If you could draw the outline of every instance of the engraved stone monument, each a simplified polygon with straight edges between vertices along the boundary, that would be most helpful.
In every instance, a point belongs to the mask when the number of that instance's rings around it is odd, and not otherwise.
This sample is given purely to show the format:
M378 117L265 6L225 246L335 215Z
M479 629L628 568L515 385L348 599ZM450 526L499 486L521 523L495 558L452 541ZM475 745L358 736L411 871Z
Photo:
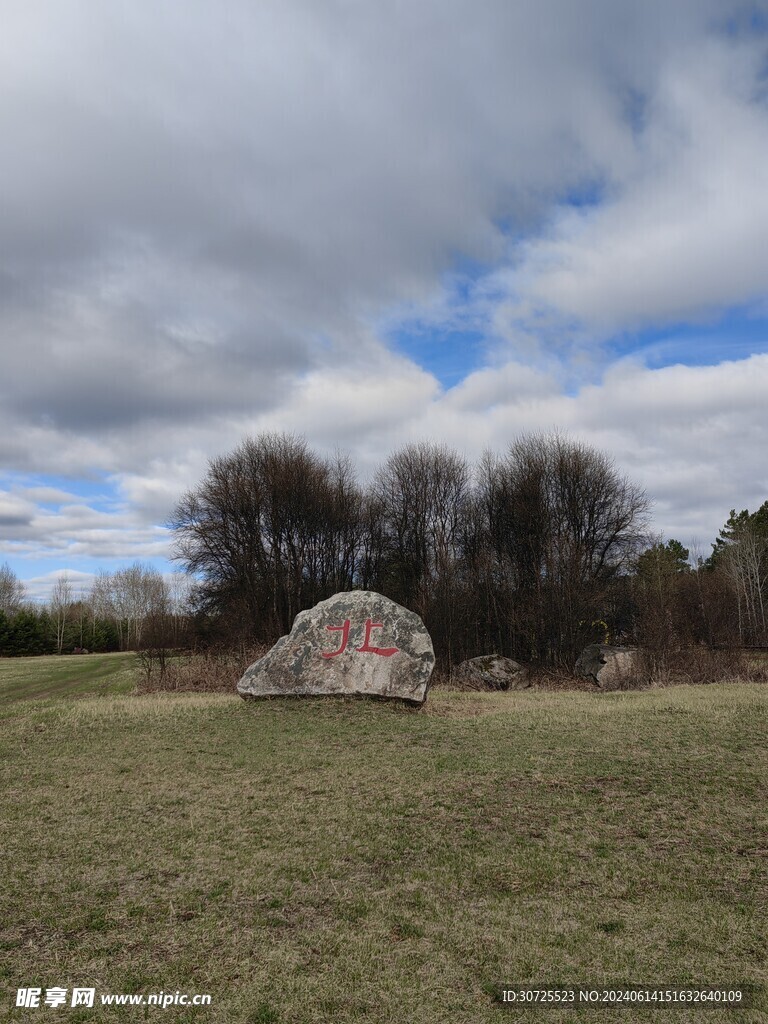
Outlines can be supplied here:
M420 705L425 700L435 660L431 639L419 616L380 594L368 591L353 591L340 593L297 615L290 633L282 637L266 655L248 668L236 688L244 698L298 695L365 695L399 699Z

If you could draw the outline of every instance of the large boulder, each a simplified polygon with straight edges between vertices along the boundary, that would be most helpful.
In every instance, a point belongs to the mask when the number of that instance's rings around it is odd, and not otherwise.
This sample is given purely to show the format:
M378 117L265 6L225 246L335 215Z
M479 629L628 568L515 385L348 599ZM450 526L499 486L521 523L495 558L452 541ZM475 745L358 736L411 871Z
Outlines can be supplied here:
M575 670L577 675L590 679L603 690L634 689L642 687L645 683L639 663L638 652L636 648L623 648L597 644L591 644L583 650L576 663Z
M380 594L367 590L340 593L297 615L290 634L281 638L267 654L248 668L236 688L244 698L296 695L365 695L400 699L419 704L424 702L435 660L431 639L419 616Z
M467 689L503 691L524 689L532 686L528 673L524 667L512 659L496 654L492 654L469 659L459 664L452 672L452 681Z

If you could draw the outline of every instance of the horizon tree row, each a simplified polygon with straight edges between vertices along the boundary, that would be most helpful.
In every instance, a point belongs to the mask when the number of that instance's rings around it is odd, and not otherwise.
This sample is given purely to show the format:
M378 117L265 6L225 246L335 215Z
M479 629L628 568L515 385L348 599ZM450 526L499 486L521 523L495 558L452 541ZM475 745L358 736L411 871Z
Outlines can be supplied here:
M768 500L754 513L732 511L707 558L647 532L648 502L643 492L619 473L607 455L558 433L518 437L502 456L487 451L474 467L448 446L426 442L407 445L390 455L366 485L357 483L349 457L322 458L300 437L270 433L244 440L231 454L212 460L204 480L180 501L171 524L176 532L175 556L187 571L168 577L141 563L98 575L90 588L75 593L65 574L58 579L46 606L27 601L23 586L7 565L0 566L0 655L92 650L173 649L218 643L272 642L289 631L296 613L339 591L359 588L379 591L420 613L432 636L441 666L490 652L569 669L586 642L640 643L662 669L671 651L700 644L711 647L768 645Z
M100 571L90 586L76 588L65 572L57 578L47 602L37 603L27 600L24 587L7 564L0 566L0 656L71 653L74 649L98 652L138 650L148 643L176 647L186 644L189 624L189 579L178 573L168 580L155 567L138 562L111 572Z
M180 500L170 525L176 533L175 556L198 581L198 606L236 636L244 635L268 642L289 631L296 613L337 592L356 588L377 590L420 614L431 633L438 657L444 665L492 650L523 660L570 667L585 643L600 638L607 628L616 636L631 629L629 581L632 565L644 544L649 506L645 493L620 474L607 455L558 433L518 437L503 456L486 453L474 470L464 458L444 445L424 442L407 445L387 458L366 487L357 483L348 457L325 459L310 449L305 439L288 434L264 434L244 440L232 453L212 460L204 480Z

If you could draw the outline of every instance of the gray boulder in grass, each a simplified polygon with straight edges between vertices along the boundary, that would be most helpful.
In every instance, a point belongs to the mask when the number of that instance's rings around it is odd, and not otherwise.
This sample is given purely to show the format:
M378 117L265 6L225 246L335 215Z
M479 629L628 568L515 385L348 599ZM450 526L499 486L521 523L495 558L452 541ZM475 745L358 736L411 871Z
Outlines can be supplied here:
M509 658L496 654L492 654L467 660L459 664L452 672L452 681L471 689L501 691L525 689L532 685L527 671L521 664Z
M237 692L245 698L312 695L349 695L394 698L417 704L425 702L435 659L431 638L419 616L380 594L368 590L339 593L296 616L290 634L283 636L267 654L249 667L237 685Z
M640 688L647 682L641 678L637 649L614 647L609 645L591 644L584 649L576 662L575 669L577 675L590 679L603 690L634 689Z

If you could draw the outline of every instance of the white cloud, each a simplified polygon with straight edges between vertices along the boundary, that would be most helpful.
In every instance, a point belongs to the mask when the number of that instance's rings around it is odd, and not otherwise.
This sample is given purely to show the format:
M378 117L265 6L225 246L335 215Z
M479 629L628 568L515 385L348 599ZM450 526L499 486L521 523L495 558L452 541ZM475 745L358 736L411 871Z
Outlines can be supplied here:
M763 457L765 432L765 396L768 392L768 356L755 356L714 367L673 366L652 370L629 360L609 370L599 384L585 386L573 395L562 394L556 381L513 363L471 375L460 386L446 392L419 368L399 360L396 376L387 376L380 367L359 368L341 384L333 369L317 370L267 418L224 428L209 441L217 454L229 451L245 432L265 429L303 432L317 449L330 455L337 447L350 453L362 479L366 479L396 446L426 437L447 442L474 461L487 446L501 452L519 433L560 428L613 455L619 468L655 498L654 528L688 543L698 539L707 549L732 506L756 509L768 496L768 468ZM48 558L59 567L84 556L104 561L166 556L171 536L157 524L167 519L180 495L203 478L206 459L174 460L170 451L176 439L166 441L167 458L146 465L145 470L116 477L121 501L113 511L68 501L56 508L34 506L35 489L0 494L0 508L18 517L0 551Z
M63 570L59 569L48 573L29 577L24 580L25 594L26 598L35 602L43 602L49 599L58 579L65 578L70 583L72 600L78 600L89 592L95 578L95 574L76 570Z
M501 451L520 433L559 427L610 453L624 472L647 489L656 502L656 528L685 540L713 538L732 505L756 507L768 496L768 469L761 454L764 446L765 396L768 392L768 356L754 356L748 359L706 367L673 366L652 370L630 360L610 369L599 384L585 386L573 395L562 394L557 380L514 363L470 375L461 385L446 392L426 384L423 370L400 361L395 406L392 400L393 379L375 371L359 371L354 387L340 386L338 376L331 370L315 371L301 389L264 420L250 423L250 430L301 430L319 449L329 452L338 447L350 451L364 478L399 444L425 437L444 440L474 460L487 446Z
M426 1L415 4L231 2L223 12L198 0L152 7L63 0L55 5L6 4L0 48L0 122L3 128L0 288L0 453L6 480L38 475L42 482L0 493L0 551L53 559L148 557L168 551L163 523L178 496L202 478L208 457L233 449L244 433L268 428L302 432L321 449L350 448L364 476L397 445L419 436L445 440L474 457L486 446L501 448L519 431L560 427L608 450L658 498L657 524L671 535L693 531L708 539L732 505L758 504L768 485L761 470L766 364L757 357L709 368L648 369L630 361L610 368L599 342L639 324L701 319L735 303L766 302L768 203L761 173L768 160L768 117L762 76L763 36L722 26L746 8L739 0L616 0ZM485 332L460 384L447 392L426 368L390 351L372 325L393 326L405 311L430 330ZM118 490L114 505L77 496L61 479L106 476ZM490 267L475 285L446 299L446 280L469 259ZM593 189L596 203L578 208L566 198Z
M366 320L381 316L389 305L430 300L457 255L493 261L503 253L502 219L524 233L534 229L554 198L592 178L622 180L633 165L634 141L623 97L647 93L680 48L705 38L722 3L706 0L618 5L599 0L528 3L377 5L228 4L226 17L206 4L172 2L150 12L141 6L100 7L64 0L53 9L13 3L5 14L0 55L0 109L5 157L0 172L4 250L0 263L0 331L13 342L3 352L0 397L13 430L0 432L0 456L18 471L56 465L64 473L107 461L119 472L112 443L151 421L158 430L268 412L275 400L325 359L313 339L323 335L347 355L358 349Z
M762 169L768 161L768 108L761 90L763 42L700 41L679 51L661 71L646 106L645 125L638 136L633 157L612 182L601 202L581 208L565 207L555 214L546 232L525 242L516 252L514 268L496 274L495 285L510 294L498 321L509 329L528 327L572 330L574 322L602 335L643 325L702 318L725 307L763 300L768 289L768 199Z
M81 558L109 560L167 556L169 544L168 531L152 522L147 515L147 510L117 502L111 508L97 507L82 498L71 499L66 493L64 501L50 502L55 489L32 487L0 492L0 554L14 556L20 559L48 559L57 563L57 571L76 571L68 567Z

